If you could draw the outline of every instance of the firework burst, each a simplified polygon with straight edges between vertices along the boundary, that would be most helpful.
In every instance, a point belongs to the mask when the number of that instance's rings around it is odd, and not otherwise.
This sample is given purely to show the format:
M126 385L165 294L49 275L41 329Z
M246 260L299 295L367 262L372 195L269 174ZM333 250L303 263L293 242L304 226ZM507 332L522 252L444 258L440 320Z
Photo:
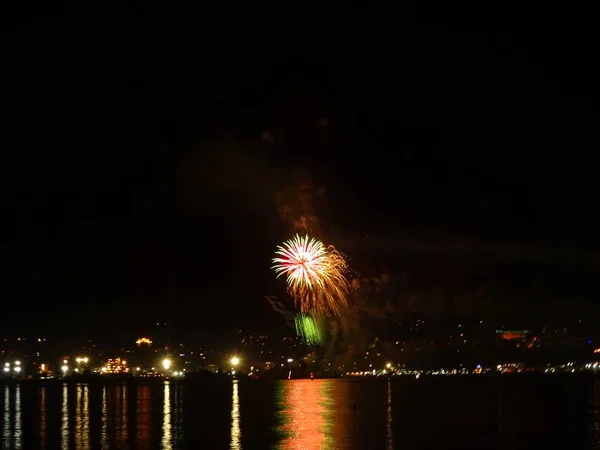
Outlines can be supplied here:
M328 316L339 314L340 308L347 306L346 296L349 286L344 274L346 267L345 259L332 246L326 247L323 243L308 236L302 237L298 235L277 247L276 257L272 260L274 264L273 268L277 276L286 275L288 290L301 312L308 313L315 313Z
M297 335L301 337L309 345L322 345L324 341L322 335L318 326L315 320L310 316L302 313L298 313L295 317L295 323Z

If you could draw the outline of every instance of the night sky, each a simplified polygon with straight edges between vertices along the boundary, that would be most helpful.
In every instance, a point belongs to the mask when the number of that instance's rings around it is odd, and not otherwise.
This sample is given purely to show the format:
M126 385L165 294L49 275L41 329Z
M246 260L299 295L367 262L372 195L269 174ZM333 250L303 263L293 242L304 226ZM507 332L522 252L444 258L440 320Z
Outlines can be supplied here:
M598 273L598 226L596 176L598 73L586 28L568 31L532 23L484 32L460 32L411 18L367 35L340 29L288 39L258 23L245 32L208 28L207 17L192 11L122 10L68 6L58 10L16 15L11 23L4 64L2 183L1 262L2 331L7 335L35 334L80 336L131 335L156 332L156 321L169 321L184 334L204 336L239 328L281 329L283 322L263 298L272 293L286 300L282 282L274 281L269 262L275 245L295 232L293 221L281 215L282 205L294 216L303 212L294 199L304 191L314 215L315 234L346 252L354 269L366 275L407 270L412 276L464 283L484 278L503 286L541 282L556 298L594 300L593 281Z

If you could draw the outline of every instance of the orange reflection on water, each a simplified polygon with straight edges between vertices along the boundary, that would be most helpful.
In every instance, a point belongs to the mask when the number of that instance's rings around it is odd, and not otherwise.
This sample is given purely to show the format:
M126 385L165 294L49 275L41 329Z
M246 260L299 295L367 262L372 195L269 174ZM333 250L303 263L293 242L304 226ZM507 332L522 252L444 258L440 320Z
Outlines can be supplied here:
M122 385L120 391L119 396L121 403L121 409L119 417L120 419L120 423L121 437L123 442L127 442L128 436L128 420L127 405L128 389L127 385Z
M77 450L86 450L90 448L89 414L89 391L88 385L77 384L76 389L76 406L75 417L76 421L75 430L75 445Z
M391 380L388 380L387 393L387 409L386 426L387 448L389 450L394 450L394 444L392 428L392 397Z
M137 387L136 416L136 444L139 450L145 450L150 448L151 444L151 406L152 390L150 386L146 385L141 385Z
M46 421L46 387L42 386L40 389L40 449L44 450L46 447L46 441L47 437L46 435L47 431L46 426L47 428Z
M62 397L61 420L61 449L65 450L69 450L69 421L68 398L68 387L66 383L63 383L62 388Z
M120 448L127 448L128 434L128 414L127 405L128 389L127 385L103 387L101 410L101 448L105 449Z
M326 409L324 405L326 398L323 391L328 380L296 380L283 383L283 398L284 406L282 412L284 416L284 425L279 428L286 434L286 438L281 442L282 448L291 449L317 449L326 448L327 437L325 433L327 424L325 417Z
M107 448L108 419L107 416L107 389L105 385L102 390L101 416L101 448L103 449Z

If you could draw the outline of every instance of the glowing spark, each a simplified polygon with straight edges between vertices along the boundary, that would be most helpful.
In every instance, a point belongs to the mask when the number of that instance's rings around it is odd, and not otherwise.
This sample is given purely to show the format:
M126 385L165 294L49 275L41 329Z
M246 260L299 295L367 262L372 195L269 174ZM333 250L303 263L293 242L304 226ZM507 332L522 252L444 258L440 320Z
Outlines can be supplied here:
M297 334L302 337L305 342L310 345L322 345L324 341L318 326L313 318L307 315L299 313L295 317L295 322Z
M348 283L344 275L346 264L345 259L331 246L326 248L323 243L308 236L302 237L297 235L292 239L284 242L282 246L277 246L276 257L272 260L274 264L273 268L278 277L284 274L287 278L288 291L302 312L313 312L329 316L339 314L339 308L347 306L346 295L348 291Z

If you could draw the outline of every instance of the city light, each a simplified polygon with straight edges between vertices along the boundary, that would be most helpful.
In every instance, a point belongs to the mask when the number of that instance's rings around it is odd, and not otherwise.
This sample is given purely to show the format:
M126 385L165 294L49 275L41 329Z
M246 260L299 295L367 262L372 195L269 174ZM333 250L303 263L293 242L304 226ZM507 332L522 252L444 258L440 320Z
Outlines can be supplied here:
M119 358L115 358L113 359L108 359L105 366L105 372L111 374L118 374L130 371L126 366L126 361Z
M14 368L14 371L18 373L19 372L21 371L21 367L18 367L18 366Z
M61 368L62 372L65 373L68 371L68 366L64 365Z
M234 356L234 357L231 358L231 364L234 366L238 365L240 361L240 359L239 358Z
M17 360L16 362L15 360L15 365L19 366L21 363L21 361Z
M392 364L391 366L391 363L387 363L386 366L388 369L391 368Z
M152 342L149 338L143 337L141 338L139 338L136 342L137 345L146 344L150 345Z
M171 360L167 358L163 360L162 363L164 369L167 370L171 367Z
M7 372L11 371L10 370L10 368L8 367L4 367L4 371Z

